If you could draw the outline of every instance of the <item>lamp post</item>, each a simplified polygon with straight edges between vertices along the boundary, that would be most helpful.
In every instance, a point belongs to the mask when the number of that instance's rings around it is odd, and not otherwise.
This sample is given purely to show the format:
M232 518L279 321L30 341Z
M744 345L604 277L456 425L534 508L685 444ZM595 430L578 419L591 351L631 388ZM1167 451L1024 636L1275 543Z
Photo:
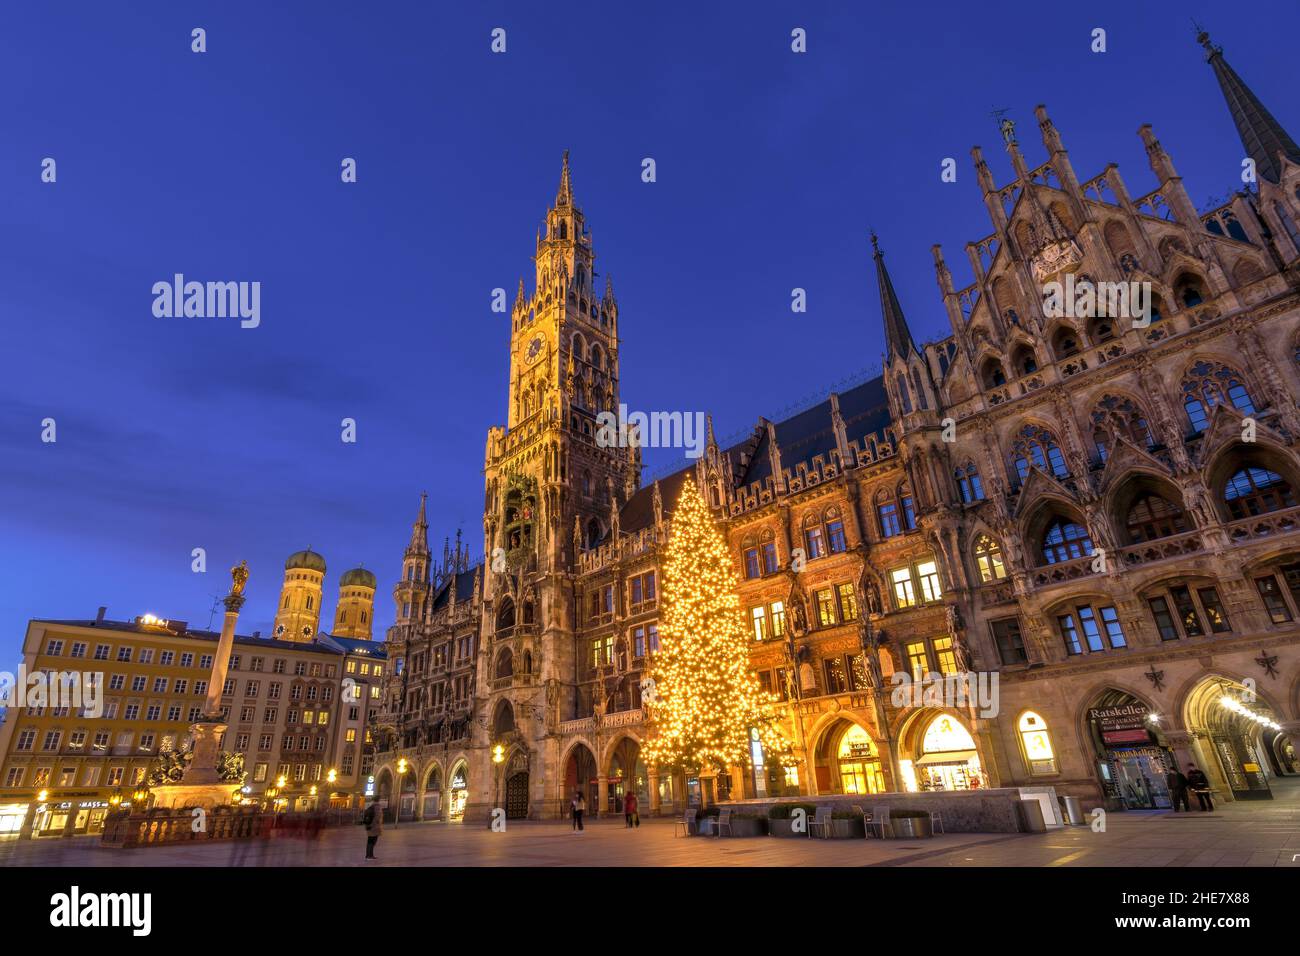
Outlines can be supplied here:
M394 827L396 827L400 821L404 776L410 768L406 758L403 757L398 760L396 769L398 775L396 808L394 812Z
M495 787L496 796L494 803L494 809L489 811L489 820L488 824L491 828L493 815L495 808L499 808L500 804L501 788L501 779L502 765L505 759L505 751L504 747L501 743L497 743L493 748L492 753L492 758L494 765Z

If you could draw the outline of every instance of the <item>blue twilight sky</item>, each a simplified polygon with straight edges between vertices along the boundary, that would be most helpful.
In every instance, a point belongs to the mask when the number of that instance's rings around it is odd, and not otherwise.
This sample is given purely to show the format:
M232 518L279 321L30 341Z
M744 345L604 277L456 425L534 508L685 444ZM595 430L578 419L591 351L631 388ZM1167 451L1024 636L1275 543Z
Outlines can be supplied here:
M866 233L875 227L915 335L929 339L947 332L928 247L941 241L959 286L971 281L962 245L991 232L970 166L969 147L982 143L1001 185L1011 176L990 109L1009 108L1032 167L1044 159L1031 109L1046 102L1082 179L1117 161L1134 196L1154 188L1136 128L1151 121L1199 206L1237 186L1242 151L1189 20L1198 15L1237 69L1296 135L1300 131L1293 93L1298 10L1275 4L1265 18L1213 3L908 3L430 3L96 2L9 5L0 17L0 308L5 364L0 386L0 664L13 658L28 618L156 613L204 626L231 564L246 557L253 573L240 630L269 629L285 555L309 544L328 558L327 614L340 572L361 562L378 572L381 633L420 491L428 489L434 550L460 525L480 552L484 431L505 419L508 319L489 310L491 289L532 281L533 236L556 189L562 150L571 149L575 191L621 303L623 399L635 409L708 410L728 436L877 361L883 345ZM151 285L178 272L195 279L261 281L261 327L245 331L235 321L153 317ZM941 184L938 166L949 155L960 164L957 184ZM359 183L340 183L341 158L358 159ZM790 52L791 28L808 30L808 54ZM340 442L341 418L358 420L358 443ZM190 572L192 548L208 550L208 574ZM39 182L42 158L57 159L57 184ZM1089 52L1092 28L1107 29L1107 53ZM808 313L790 313L794 286L807 289ZM207 29L208 52L190 52L190 30ZM507 53L491 54L489 32L507 29ZM655 158L658 182L640 182L640 161ZM57 443L40 442L43 418L57 420ZM647 454L654 470L670 463L664 451Z

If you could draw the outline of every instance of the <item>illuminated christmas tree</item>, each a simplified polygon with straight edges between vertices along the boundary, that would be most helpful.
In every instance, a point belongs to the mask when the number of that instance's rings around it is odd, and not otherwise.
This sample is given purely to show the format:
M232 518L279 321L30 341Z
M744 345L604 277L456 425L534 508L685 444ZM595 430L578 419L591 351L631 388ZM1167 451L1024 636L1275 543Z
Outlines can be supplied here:
M663 766L675 765L694 770L717 770L749 764L751 728L757 731L769 766L789 759L789 744L778 728L773 707L776 697L764 691L748 664L749 633L742 620L732 558L694 483L687 482L677 501L662 567L660 649L653 657L650 675L653 681L652 730L644 749L647 761Z

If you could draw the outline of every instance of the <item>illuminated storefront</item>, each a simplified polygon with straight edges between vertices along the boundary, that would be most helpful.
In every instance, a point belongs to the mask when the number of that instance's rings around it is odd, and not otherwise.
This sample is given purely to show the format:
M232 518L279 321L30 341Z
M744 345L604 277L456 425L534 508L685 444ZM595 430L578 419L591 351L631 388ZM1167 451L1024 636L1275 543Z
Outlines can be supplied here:
M954 716L942 713L929 720L922 735L919 754L915 760L900 760L900 769L905 787L910 790L930 791L978 789L987 786L973 737Z
M1123 692L1114 691L1106 694L1087 713L1090 730L1097 752L1097 770L1105 797L1120 809L1146 809L1167 808L1172 805L1164 775L1172 764L1172 756L1162 741L1157 719L1143 702Z
M860 727L855 725L842 736L838 752L841 792L848 794L879 793L885 790L884 778L878 753L870 736Z
M884 792L886 788L882 764L875 742L866 730L852 721L842 718L829 725L821 736L815 751L816 791L820 793L869 794ZM787 782L792 779L797 787L797 770L795 776L786 778Z
M448 816L449 820L459 821L463 819L468 796L467 770L463 762L455 768L450 779L450 794L448 804Z

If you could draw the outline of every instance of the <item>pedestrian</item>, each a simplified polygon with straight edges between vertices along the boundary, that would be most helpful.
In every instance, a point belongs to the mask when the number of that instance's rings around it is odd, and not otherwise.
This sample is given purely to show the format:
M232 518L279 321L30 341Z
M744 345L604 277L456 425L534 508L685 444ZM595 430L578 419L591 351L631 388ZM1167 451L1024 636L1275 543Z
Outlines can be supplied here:
M375 860L374 847L382 832L383 826L383 812L377 797L374 797L365 812L362 820L367 834L366 853L365 860Z
M1176 766L1171 766L1166 776L1167 785L1171 796L1174 812L1179 812L1180 804L1183 810L1190 812L1190 803L1188 791L1188 780Z
M626 823L626 828L639 827L638 801L634 792L628 791L625 795L623 803Z
M571 810L573 830L580 832L584 830L583 817L585 809L585 801L581 791L577 790L571 802Z
M1190 790L1196 794L1200 812L1213 811L1213 806L1210 785L1208 778L1194 763L1189 763L1186 778Z

